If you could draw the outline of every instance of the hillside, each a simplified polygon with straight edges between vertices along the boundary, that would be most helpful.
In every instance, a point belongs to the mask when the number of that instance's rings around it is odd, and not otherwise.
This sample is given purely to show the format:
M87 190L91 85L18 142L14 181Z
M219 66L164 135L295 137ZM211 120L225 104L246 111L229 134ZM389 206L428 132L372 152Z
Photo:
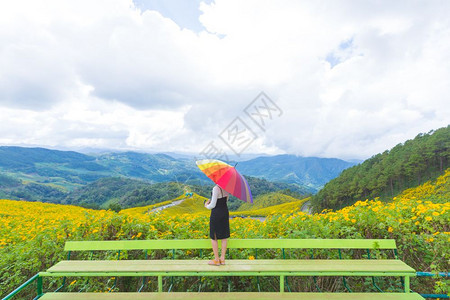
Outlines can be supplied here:
M212 182L198 169L193 158L179 157L175 158L165 154L155 154L128 152L88 155L70 151L62 151L39 148L29 148L0 146L0 195L6 198L61 203L63 199L75 190L79 191L87 185L104 178L124 178L140 180L151 183L168 182L201 186ZM344 169L353 164L334 159L306 158L286 155L261 157L238 163L237 168L243 175L260 179L267 179L256 184L251 183L254 194L282 189L288 189L302 195L316 193L318 188L330 179L335 177ZM276 182L277 186L275 190L272 184L267 182ZM47 200L44 195L52 195ZM70 195L71 200L77 196ZM110 190L107 194L114 194Z
M8 175L0 174L0 197L2 198L22 200L58 203L68 195L67 191L63 187L50 183L44 184L40 183L36 183L32 181L22 180Z
M303 186L309 187L314 194L321 188L330 180L338 176L344 170L356 164L333 158L301 157L293 155L278 155L268 157L260 157L239 163L238 166L239 171L246 175L263 178L272 181L291 183Z
M191 197L184 198L185 200L179 204L165 209L160 213L171 216L187 214L196 215L209 215L209 210L204 207L204 202L207 198L195 194Z
M187 159L183 157L175 158L165 154L150 154L130 152L118 153L109 153L92 156L71 151L62 151L39 148L5 147L0 147L0 194L1 198L80 205L90 208L106 208L113 204L115 210L135 206L143 206L170 199L182 194L184 188L209 198L211 189L213 183L199 170L192 159ZM288 194L298 198L315 193L316 189L295 183L272 182L263 178L263 173L259 178L246 175L254 197L263 194L282 190L284 194ZM232 198L229 203L231 211L238 209L242 202ZM262 172L270 172L261 168Z
M153 182L164 182L171 181L183 183L200 183L205 181L204 175L196 166L193 160L181 158L177 159L165 154L153 154L130 152L122 153L110 153L101 155L96 158L99 164L107 168L112 174L119 174L130 178L141 179Z
M148 182L120 177L109 177L100 179L77 189L68 194L61 202L65 204L72 204L92 208L107 208L107 204L112 203L118 203L121 199L134 191L149 186Z
M310 199L309 197L301 200L295 199L294 201L265 207L261 208L255 208L247 210L242 211L230 212L230 216L251 217L264 217L272 215L278 215L298 213L300 212L305 202L309 201Z
M237 211L243 211L254 210L284 203L298 201L299 199L284 194L280 192L273 192L261 195L260 195L254 198L254 202L253 204L249 203L243 203L239 208Z
M271 193L258 196L255 200L255 204L250 204L237 200L243 203L237 211L230 211L230 216L266 216L271 214L284 213L292 213L300 210L304 202L305 202L310 198L307 198L300 200L287 195L282 194L278 192ZM161 211L161 214L173 216L186 214L197 215L209 215L210 211L204 207L204 203L208 198L203 197L194 193L193 197L185 197L181 196L171 201L164 202L167 204L183 199L183 201L177 205L171 206ZM136 212L140 211L143 213L148 212L148 209L142 208L133 208ZM155 204L152 208L158 207Z
M47 184L52 183L66 190L70 190L87 183L109 175L111 174L107 168L97 163L95 158L87 155L71 151L60 151L41 148L32 148L12 147L2 146L0 149L0 172L20 180L28 181L40 184Z
M382 200L390 199L405 189L417 186L426 181L434 179L443 173L445 169L449 167L450 157L450 126L425 134L420 134L415 138L382 153L378 154L358 165L343 171L340 176L328 182L325 186L312 200L312 206L315 211L320 211L324 209L338 209L352 204L359 200L378 197Z
M68 204L80 205L84 207L97 209L102 208L107 208L114 204L116 209L150 205L155 203L172 199L182 194L186 191L194 192L204 197L210 197L213 182L202 185L189 185L173 182L150 183L150 182L122 177L112 177L110 178L103 178L88 184L67 194L62 194L61 203ZM280 191L293 195L300 198L305 194L303 190L292 184L279 183L275 183L262 179L247 177L252 190L255 196L271 192ZM230 210L236 210L244 202L232 197L229 204ZM60 203L54 200L53 203ZM16 184L15 181L10 184Z
M71 151L62 151L39 148L5 147L0 148L0 173L16 179L46 185L52 184L61 188L68 192L105 177L125 177L153 182L165 182L169 181L199 183L206 181L203 174L196 167L194 162L186 159L176 159L164 154L150 154L130 152L118 153L111 153L94 156L87 155Z

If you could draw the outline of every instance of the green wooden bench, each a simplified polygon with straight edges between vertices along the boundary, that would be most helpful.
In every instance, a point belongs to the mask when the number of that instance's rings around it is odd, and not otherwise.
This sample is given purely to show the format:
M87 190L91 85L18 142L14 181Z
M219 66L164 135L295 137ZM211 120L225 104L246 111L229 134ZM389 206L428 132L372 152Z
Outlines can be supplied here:
M203 292L196 292L182 293L180 292L166 293L83 293L47 293L39 299L48 300L86 299L96 299L100 300L105 299L166 299L170 297L170 299L201 299L210 300L219 297L224 300L245 299L259 299L263 300L282 299L297 299L320 300L326 299L335 300L357 299L362 300L424 300L419 294L413 293L351 293L315 293L311 292L305 293L274 293L266 292L260 293L256 292L244 293L235 292L231 293Z
M116 277L129 276L134 277L153 276L158 278L158 293L109 293L105 294L91 293L79 293L73 298L88 299L102 297L123 299L124 295L138 299L143 298L158 299L166 295L193 298L208 297L208 293L163 293L163 277L178 276L259 276L272 276L279 277L280 293L220 293L225 297L236 298L254 295L258 298L271 297L275 294L279 297L290 298L297 296L307 299L318 299L325 296L331 299L367 299L393 299L422 299L417 293L410 293L410 277L415 276L416 271L397 258L396 244L395 240L373 239L232 239L228 240L228 249L255 249L255 258L258 256L258 249L282 249L283 258L278 259L228 259L225 266L209 266L205 260L181 260L177 259L163 260L70 260L71 253L75 251L119 251L142 250L146 253L153 250L180 250L211 249L211 242L207 238L197 240L145 240L123 241L76 241L66 242L65 249L68 253L68 260L59 262L44 272L40 272L37 278L38 286L38 294L43 294L42 287L42 279L48 277ZM292 276L342 276L345 284L345 277L355 276L362 277L399 277L403 279L404 293L335 293L285 293L287 278ZM336 249L341 257L341 251L348 249L366 249L369 258L372 250L393 250L395 259L284 259L286 251L297 249ZM67 293L44 293L42 299L62 299Z

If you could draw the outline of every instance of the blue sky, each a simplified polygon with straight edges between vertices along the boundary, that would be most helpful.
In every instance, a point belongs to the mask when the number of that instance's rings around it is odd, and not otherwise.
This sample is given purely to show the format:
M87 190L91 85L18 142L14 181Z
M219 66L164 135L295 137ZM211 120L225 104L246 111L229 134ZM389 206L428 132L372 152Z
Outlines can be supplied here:
M169 18L179 25L180 27L199 32L205 29L199 20L199 16L201 15L201 11L199 10L199 6L202 1L208 4L214 2L210 0L208 1L193 0L195 1L187 0L133 0L134 4L140 9L144 11L147 10L155 10L161 13L165 17Z
M249 135L238 139L242 153L290 154L349 159L365 159L425 132L449 125L450 110L450 36L449 1L346 1L268 1L246 0L187 1L101 0L95 1L23 0L25 1L0 1L0 145L38 146L75 150L88 148L122 150L201 153L211 143L229 154L233 154L226 140L240 123ZM248 107L258 108L260 113L277 112L261 127L252 117ZM278 109L269 111L253 100L263 91Z

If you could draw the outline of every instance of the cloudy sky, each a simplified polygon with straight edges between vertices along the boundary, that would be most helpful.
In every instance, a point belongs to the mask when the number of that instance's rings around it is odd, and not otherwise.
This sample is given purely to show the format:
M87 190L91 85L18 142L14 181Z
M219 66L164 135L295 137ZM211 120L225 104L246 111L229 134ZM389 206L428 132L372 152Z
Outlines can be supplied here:
M227 153L233 153L226 141L228 130L239 121L253 137L239 153L291 154L349 159L364 159L424 132L450 124L450 1L342 1L158 0L53 0L6 0L0 3L0 145L42 146L59 149L101 149L200 153L211 145ZM262 91L278 109L266 110L264 127L259 127L245 111Z

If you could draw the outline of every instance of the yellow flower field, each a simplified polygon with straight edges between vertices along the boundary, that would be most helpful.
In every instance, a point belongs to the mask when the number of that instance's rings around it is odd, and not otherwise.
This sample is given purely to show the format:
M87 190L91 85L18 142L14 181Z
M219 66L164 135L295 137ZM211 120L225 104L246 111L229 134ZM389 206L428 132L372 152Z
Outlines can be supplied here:
M230 220L231 238L393 238L397 241L400 258L418 270L425 271L448 271L450 236L450 187L450 169L435 182L428 182L416 188L407 190L387 204L376 199L360 201L339 211L325 211L319 214L309 215L298 211L299 205L285 203L290 209L281 211L277 208L265 208L268 215L264 222L256 219L236 217ZM7 200L0 200L0 296L10 291L28 278L64 257L63 246L66 240L165 239L208 238L208 211L199 208L197 212L184 213L182 208L173 209L171 213L155 213L150 210L158 205L124 210L119 213L111 211L86 209L74 206ZM436 290L449 288L440 281L436 281ZM203 198L195 194L191 201L199 201L203 205ZM185 253L186 257L195 256L197 253ZM243 253L247 259L251 253Z

